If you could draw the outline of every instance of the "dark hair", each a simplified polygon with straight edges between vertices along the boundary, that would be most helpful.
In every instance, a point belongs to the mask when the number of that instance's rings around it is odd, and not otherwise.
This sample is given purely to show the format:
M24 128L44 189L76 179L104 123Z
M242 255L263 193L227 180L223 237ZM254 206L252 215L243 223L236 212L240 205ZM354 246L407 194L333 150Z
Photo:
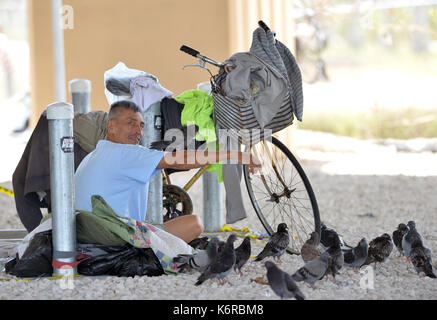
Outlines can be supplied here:
M109 119L113 119L117 117L119 115L120 109L127 109L131 110L135 112L140 112L140 110L137 104L131 101L125 100L120 100L111 104L109 112Z

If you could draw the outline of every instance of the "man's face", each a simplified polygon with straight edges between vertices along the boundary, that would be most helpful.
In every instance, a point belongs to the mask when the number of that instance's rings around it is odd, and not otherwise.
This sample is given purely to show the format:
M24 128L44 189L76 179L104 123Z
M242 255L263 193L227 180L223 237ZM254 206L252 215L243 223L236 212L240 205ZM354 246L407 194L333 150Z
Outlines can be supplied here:
M107 140L118 143L125 144L131 144L135 145L139 144L143 135L144 122L142 117L140 113L129 109L122 109L118 116L114 119L108 121L108 127Z

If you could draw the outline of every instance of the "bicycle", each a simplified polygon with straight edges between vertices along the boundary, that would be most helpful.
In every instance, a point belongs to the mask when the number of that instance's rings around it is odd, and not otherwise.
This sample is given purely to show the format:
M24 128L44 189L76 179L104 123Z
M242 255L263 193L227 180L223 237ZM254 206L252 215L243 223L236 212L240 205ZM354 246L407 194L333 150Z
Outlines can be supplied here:
M271 136L271 140L267 139L260 140L254 144L246 145L245 151L253 153L260 160L264 159L263 167L261 174L251 174L245 164L243 167L244 179L251 203L259 219L269 235L274 233L279 223L286 222L293 241L291 241L287 253L300 255L300 249L312 231L316 231L320 237L321 225L319 211L315 195L308 178L298 160L286 146L276 137ZM207 167L201 167L194 175L182 188L171 184L168 171L163 169L163 206L165 210L164 221L168 220L180 215L192 214L193 204L187 192L207 169ZM203 55L198 51L183 44L180 50L199 59L198 63L184 66L198 66L208 71L211 75L212 95L219 95L215 81L216 78L206 66L207 63L220 68L224 68L224 63L216 61Z

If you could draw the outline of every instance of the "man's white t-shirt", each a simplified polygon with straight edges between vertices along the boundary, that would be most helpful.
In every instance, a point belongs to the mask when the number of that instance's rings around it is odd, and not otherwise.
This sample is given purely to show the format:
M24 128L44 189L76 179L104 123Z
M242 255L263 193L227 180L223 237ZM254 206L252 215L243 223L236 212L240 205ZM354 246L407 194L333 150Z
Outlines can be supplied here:
M155 169L163 157L165 152L151 149L138 145L122 144L116 143L106 140L100 140L95 149L84 158L77 169L74 177L75 187L75 209L88 211L92 211L91 200L91 195L100 195L110 205L117 215L121 216L130 217L136 220L145 221L147 206L149 180L162 169Z

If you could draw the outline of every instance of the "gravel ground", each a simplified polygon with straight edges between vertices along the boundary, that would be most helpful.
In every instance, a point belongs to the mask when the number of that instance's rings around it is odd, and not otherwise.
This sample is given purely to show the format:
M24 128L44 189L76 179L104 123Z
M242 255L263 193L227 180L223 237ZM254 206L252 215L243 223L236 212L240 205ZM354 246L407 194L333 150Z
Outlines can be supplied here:
M369 240L387 231L390 235L399 223L415 220L419 231L423 234L426 246L430 248L436 261L437 240L437 154L428 151L420 152L400 152L396 147L359 141L311 132L298 132L297 143L293 151L297 154L310 180L316 195L322 220L342 234L347 243L356 244L363 236ZM116 277L77 277L70 281L62 280L37 279L29 281L17 280L1 271L0 277L12 279L0 281L0 299L71 299L75 300L106 299L143 299L184 300L189 299L226 300L253 299L264 300L279 299L267 285L257 283L251 280L265 275L264 263L255 262L252 257L243 269L242 277L233 272L228 277L228 283L221 285L211 279L198 287L194 285L198 275L194 272L172 276L124 278ZM437 283L435 279L420 277L403 258L398 258L395 249L384 267L362 269L362 274L356 274L344 266L337 278L338 284L324 280L317 282L315 291L303 282L299 286L308 299L322 300L331 299L361 300L422 299L437 299ZM16 213L13 198L0 193L0 228L23 228ZM233 225L235 227L246 227L262 232L263 228L250 206L246 191L244 190L248 218ZM288 255L283 256L280 267L291 274L303 265L301 257ZM197 182L189 192L193 199L195 211L201 212L201 183ZM255 255L262 250L263 244L252 241L252 254ZM173 175L176 184L186 181L187 173ZM0 185L11 188L10 180L4 180ZM229 233L217 233L220 238L225 239ZM235 244L240 245L241 237Z

